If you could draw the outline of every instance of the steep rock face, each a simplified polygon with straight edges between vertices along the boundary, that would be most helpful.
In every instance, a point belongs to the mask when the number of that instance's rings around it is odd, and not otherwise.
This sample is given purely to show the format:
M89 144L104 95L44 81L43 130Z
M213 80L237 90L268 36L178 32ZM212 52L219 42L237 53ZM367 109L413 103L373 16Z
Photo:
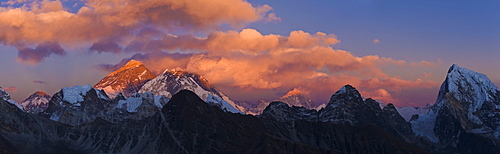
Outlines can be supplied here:
M425 151L401 141L375 127L369 126L342 126L326 123L317 123L305 121L283 122L223 112L220 108L208 105L195 94L191 92L182 90L171 98L162 110L153 116L142 120L128 120L115 124L98 119L94 122L72 127L20 111L15 106L0 99L0 115L3 119L0 123L0 142L11 150L6 152L18 153L424 153Z
M300 107L290 107L283 105L285 103L271 103L264 111L262 117L274 119L278 121L286 121L305 120L315 122L324 122L343 125L359 126L362 125L374 125L395 136L408 142L415 142L415 137L410 125L410 124L403 119L396 110L392 103L382 109L381 109L376 101L369 98L364 100L357 90L353 87L347 84L334 94L332 96L330 101L326 107L318 111L305 109Z
M118 93L122 93L126 97L130 97L133 93L137 93L144 84L148 81L156 77L156 75L154 74L140 62L135 60L131 60L121 68L111 73L98 82L94 87L95 88L100 90L104 90L110 97L114 97L118 95Z
M31 95L26 99L23 101L22 101L20 105L24 108L26 112L34 114L38 114L38 113L42 112L48 108L48 104L50 99L51 99L51 96L42 91L37 91Z
M469 141L463 141L461 135L466 134L474 135L478 138L485 137L490 139L490 142L499 142L500 130L500 91L485 75L454 65L449 69L446 79L441 86L437 100L435 104L431 109L428 114L419 115L414 117L411 122L414 130L418 135L428 137L432 142L437 143L437 149L459 149L458 145Z
M222 109L229 112L236 113L244 113L245 109L232 101L224 94L220 91L210 85L206 79L199 75L194 73L187 72L181 69L175 69L171 70L167 70L161 74L157 77L146 83L139 91L139 93L151 92L155 95L163 95L170 98L174 94L175 94L181 90L189 90L194 92L201 98L208 103L212 105L218 106Z

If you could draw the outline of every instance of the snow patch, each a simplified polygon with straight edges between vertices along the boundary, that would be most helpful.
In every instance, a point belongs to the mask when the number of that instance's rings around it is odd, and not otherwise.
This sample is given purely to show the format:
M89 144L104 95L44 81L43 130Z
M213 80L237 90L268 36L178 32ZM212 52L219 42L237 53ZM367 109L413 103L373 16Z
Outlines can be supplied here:
M54 114L51 115L50 119L54 121L59 121L59 119L61 115L58 115L54 113Z
M437 114L432 112L429 112L429 114L421 114L417 115L419 116L416 120L410 121L412 128L412 129L418 137L419 136L424 136L428 138L431 142L436 143L440 140L438 138L435 134L433 129L434 129L436 117L437 117Z
M137 108L142 104L142 98L140 97L131 97L124 100L120 100L115 108L123 108L125 106L128 112L137 112Z
M63 93L63 101L73 104L80 102L81 102L85 99L83 98L87 93L88 91L92 89L92 88L93 87L88 84L82 86L78 85L71 87L66 87L62 89Z
M226 111L234 113L238 113L243 114L242 112L238 110L226 101L219 97L209 94L207 98L206 97L206 102L210 102L214 103L219 104L221 105L221 109L225 110Z
M23 107L19 104L13 100L11 99L7 100L6 99L7 103L8 101L9 103L14 105L22 111L25 111Z

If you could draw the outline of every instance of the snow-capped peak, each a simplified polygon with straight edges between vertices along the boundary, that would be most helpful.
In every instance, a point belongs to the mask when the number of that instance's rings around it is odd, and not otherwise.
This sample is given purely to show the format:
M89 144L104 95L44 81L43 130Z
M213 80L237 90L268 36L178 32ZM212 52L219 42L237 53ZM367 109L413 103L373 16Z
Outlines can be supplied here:
M134 68L139 67L144 64L139 61L133 60L133 59L129 61L124 65L124 66L117 70L111 73L110 75L115 74L122 71Z
M435 104L427 114L421 114L411 119L413 129L417 135L425 136L433 142L437 142L441 140L449 140L455 138L457 130L464 130L469 133L489 134L500 140L500 126L497 122L500 118L500 95L500 91L490 80L486 75L464 68L462 68L454 63L449 69L445 80L441 86L437 100ZM452 124L454 118L459 124Z
M21 102L21 106L29 113L33 113L36 114L45 110L48 106L48 102L50 101L51 97L51 96L42 91L36 91L36 92L29 96L28 98Z
M471 102L471 108L470 112L474 112L482 106L485 101L490 101L499 90L490 80L486 75L479 73L473 71L465 68L462 68L455 64L450 67L445 82L441 85L440 93L438 99L442 99L446 96L443 95L450 92L456 99L468 102ZM435 103L440 107L442 105L439 100Z
M192 91L198 95L202 99L207 103L219 106L224 110L235 113L240 113L244 110L242 106L237 105L221 92L214 88L210 86L207 80L200 75L194 73L188 72L182 69L176 68L177 69L166 70L155 78L145 83L143 87L138 91L140 93L151 92L155 95L163 95L167 97L171 97L179 91L184 89Z
M92 86L86 84L82 86L81 85L77 85L72 87L65 87L62 89L63 95L63 100L69 103L74 104L78 102L80 102L84 100L84 98L83 98L87 93L89 91L92 89Z
M128 63L119 69L111 73L105 77L94 86L94 88L104 90L110 97L114 97L121 93L126 97L130 97L134 93L138 92L145 82L156 77L157 76L153 73L140 62L135 60L130 60Z
M307 94L308 93L303 92L296 88L293 89L279 99L277 100L280 101L281 101L287 104L291 107L292 106L304 107L308 109L313 109L315 106L311 99Z

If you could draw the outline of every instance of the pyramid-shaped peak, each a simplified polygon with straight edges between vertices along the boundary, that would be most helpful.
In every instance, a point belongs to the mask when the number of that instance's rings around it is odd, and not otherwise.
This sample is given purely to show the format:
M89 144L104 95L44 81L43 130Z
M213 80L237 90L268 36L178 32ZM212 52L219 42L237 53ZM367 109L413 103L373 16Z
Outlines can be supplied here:
M339 90L334 94L337 94L350 93L359 95L359 92L352 86L348 84L344 86Z
M330 100L330 102L333 102L337 100L352 101L358 102L362 102L363 100L362 96L361 95L357 89L350 85L345 85L339 90L337 92L333 94Z
M304 92L296 88L293 89L285 94L285 95L280 98L283 98L291 96L302 95L304 94Z

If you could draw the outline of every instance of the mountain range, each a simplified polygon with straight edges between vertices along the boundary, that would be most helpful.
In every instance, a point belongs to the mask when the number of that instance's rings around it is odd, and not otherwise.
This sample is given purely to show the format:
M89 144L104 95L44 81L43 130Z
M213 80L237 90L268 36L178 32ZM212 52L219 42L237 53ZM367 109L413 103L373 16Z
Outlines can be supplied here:
M316 105L306 93L294 88L283 96L273 101L260 100L257 104L245 102L232 101L228 96L213 86L200 75L180 69L169 69L158 75L154 75L140 62L131 60L124 66L105 77L94 86L86 85L63 88L52 97L42 92L36 92L20 104L13 101L5 91L0 90L0 153L463 153L500 153L500 90L484 75L455 65L451 66L441 87L435 104L422 107L409 107L397 108L391 104L380 106L380 102L362 96L356 88L347 84L332 95L329 102Z

